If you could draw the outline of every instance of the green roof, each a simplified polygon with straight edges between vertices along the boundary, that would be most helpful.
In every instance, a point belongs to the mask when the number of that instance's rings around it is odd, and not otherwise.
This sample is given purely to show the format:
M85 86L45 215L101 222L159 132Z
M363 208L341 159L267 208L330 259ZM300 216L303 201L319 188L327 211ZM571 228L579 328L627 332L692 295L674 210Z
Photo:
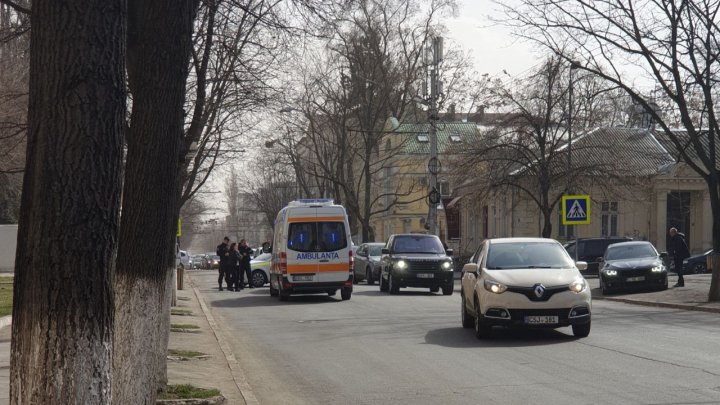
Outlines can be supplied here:
M438 153L447 153L463 145L474 144L479 140L479 135L475 122L446 122L438 121L436 124L436 129L438 149ZM427 123L404 123L399 126L395 132L402 134L404 140L403 149L403 153L412 154L429 154L430 147L429 136L431 125Z

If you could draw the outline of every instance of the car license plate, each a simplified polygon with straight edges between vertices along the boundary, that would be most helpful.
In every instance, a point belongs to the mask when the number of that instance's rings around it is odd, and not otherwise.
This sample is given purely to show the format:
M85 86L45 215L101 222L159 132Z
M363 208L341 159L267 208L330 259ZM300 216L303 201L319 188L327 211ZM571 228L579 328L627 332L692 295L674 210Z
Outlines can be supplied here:
M424 278L428 279L430 278L434 278L434 274L432 273L419 273L418 275L417 273L417 278Z
M630 277L625 280L628 282L634 282L643 281L645 280L645 276L640 276L636 277Z
M558 316L526 316L525 319L525 324L533 325L536 324L557 324L558 322Z
M313 276L311 275L304 275L300 276L295 276L293 277L294 281L311 281L313 280Z

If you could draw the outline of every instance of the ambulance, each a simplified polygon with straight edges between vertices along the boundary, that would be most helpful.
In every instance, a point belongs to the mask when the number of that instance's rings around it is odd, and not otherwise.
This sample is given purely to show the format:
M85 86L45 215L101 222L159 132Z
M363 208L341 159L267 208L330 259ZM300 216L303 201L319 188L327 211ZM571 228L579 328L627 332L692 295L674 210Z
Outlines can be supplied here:
M352 245L348 220L344 207L338 205L331 199L302 199L291 202L279 212L275 220L270 281L270 296L278 296L283 302L294 294L308 294L325 293L332 297L340 290L342 300L350 300L353 286L353 258Z

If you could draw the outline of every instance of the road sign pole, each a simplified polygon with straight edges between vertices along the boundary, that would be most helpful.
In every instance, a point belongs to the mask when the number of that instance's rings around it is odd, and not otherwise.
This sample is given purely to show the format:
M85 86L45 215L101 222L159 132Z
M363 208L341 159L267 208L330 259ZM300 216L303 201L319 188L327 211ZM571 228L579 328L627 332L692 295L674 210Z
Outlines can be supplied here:
M432 60L429 109L428 113L430 126L429 134L430 148L430 161L438 161L437 133L436 129L437 111L437 99L439 91L438 87L440 86L439 77L439 64L442 59L442 49L443 39L440 37L435 37L432 42L433 62ZM429 233L434 235L438 235L437 222L437 204L430 200L427 225ZM429 193L438 192L437 169L433 172L431 171L430 175L429 188Z

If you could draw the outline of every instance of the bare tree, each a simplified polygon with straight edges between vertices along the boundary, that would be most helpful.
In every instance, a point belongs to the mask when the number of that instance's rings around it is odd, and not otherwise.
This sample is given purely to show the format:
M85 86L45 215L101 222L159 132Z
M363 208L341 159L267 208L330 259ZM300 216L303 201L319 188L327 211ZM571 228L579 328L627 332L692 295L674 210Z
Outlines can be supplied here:
M567 60L575 62L583 69L593 73L619 86L654 119L662 134L676 150L678 156L707 182L710 203L713 214L713 267L709 301L720 301L720 160L719 146L720 127L716 114L720 65L719 32L717 22L720 6L718 2L652 0L640 3L605 0L581 0L571 3L561 0L535 1L523 0L521 8L506 8L510 23L518 28L517 34L540 43ZM664 105L671 110L665 115L653 107L653 101ZM685 131L672 131L674 121L680 122ZM643 86L643 80L651 86Z
M600 90L600 82L589 77L572 84L584 95L570 106L569 93L569 67L559 58L551 58L535 72L523 80L512 80L511 88L497 80L490 86L486 102L503 107L506 113L497 126L483 134L483 141L477 145L471 145L457 155L461 156L454 165L457 183L485 193L492 192L498 193L511 188L518 190L536 205L543 218L542 236L548 238L552 236L552 215L562 196L574 188L588 186L587 179L591 177L616 180L621 177L615 162L578 159L569 168L568 153L569 128L567 119L572 109L574 118L573 123L584 130L597 126L614 119L619 114L612 108L600 108L604 105L612 107L617 103L613 101L599 101L612 92ZM602 153L603 145L585 143L574 147L572 156ZM603 181L594 181L594 186L603 185Z
M193 23L198 4L195 0L163 0L147 2L130 0L128 6L128 21L127 38L128 60L127 67L129 88L132 95L132 107L127 143L127 155L117 267L114 280L116 324L113 371L113 402L118 404L141 403L154 403L159 388L166 384L166 354L169 335L171 283L175 260L175 243L182 179L180 175L183 158L183 123L188 67L192 46L191 38Z
M30 74L27 149L19 227L14 294L10 383L10 400L12 404L56 403L109 404L112 398L111 386L114 318L111 281L117 249L123 149L122 142L125 126L126 98L124 70L125 49L124 42L126 9L123 1L76 1L62 2L35 0L32 6L32 34L30 50Z

